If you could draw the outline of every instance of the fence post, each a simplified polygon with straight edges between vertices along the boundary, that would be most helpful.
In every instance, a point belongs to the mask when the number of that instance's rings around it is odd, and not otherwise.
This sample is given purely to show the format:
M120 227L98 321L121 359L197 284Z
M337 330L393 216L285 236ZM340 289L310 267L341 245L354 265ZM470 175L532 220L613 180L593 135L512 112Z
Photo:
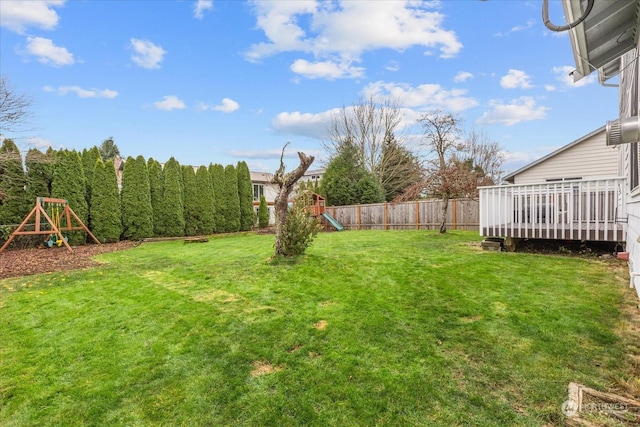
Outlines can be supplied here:
M357 206L357 230L360 230L361 228L361 206L359 203Z
M416 231L420 229L419 220L420 214L419 216L420 203L417 199L416 201L415 212L416 227Z
M455 199L453 199L452 204L452 212L453 216L452 221L453 221L452 228L455 230L457 227L457 200Z
M387 230L388 228L388 205L385 201L384 206L384 227L383 225L384 230Z

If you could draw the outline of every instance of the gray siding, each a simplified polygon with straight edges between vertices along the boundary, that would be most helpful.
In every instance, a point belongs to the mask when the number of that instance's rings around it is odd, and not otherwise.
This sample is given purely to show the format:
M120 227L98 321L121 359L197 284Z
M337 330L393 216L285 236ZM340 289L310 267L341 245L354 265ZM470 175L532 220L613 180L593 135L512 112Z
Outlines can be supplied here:
M605 130L598 133L565 150L560 152L514 176L514 184L524 184L543 183L550 179L576 178L591 179L610 178L620 176L619 159L619 149L615 147L607 147L605 141Z

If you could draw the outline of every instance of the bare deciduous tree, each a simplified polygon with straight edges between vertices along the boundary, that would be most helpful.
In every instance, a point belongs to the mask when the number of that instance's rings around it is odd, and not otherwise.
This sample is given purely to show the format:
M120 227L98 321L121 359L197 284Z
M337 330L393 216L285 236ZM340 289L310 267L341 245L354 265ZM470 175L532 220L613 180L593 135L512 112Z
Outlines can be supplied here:
M31 115L30 108L32 104L32 100L27 95L19 93L10 85L7 76L0 76L0 136L7 137L9 133L14 133L28 130L25 128Z
M418 120L423 129L424 140L423 144L432 150L433 156L428 162L428 175L426 185L427 189L441 198L440 233L446 233L446 219L449 199L456 194L456 189L460 182L460 172L459 165L451 160L459 150L463 148L459 139L461 134L459 118L451 114L438 110L423 115Z
M470 163L474 171L478 173L480 181L478 185L489 185L498 184L501 178L503 172L501 168L505 158L503 149L498 142L492 141L488 134L484 132L478 132L473 129L464 142L462 158L466 162Z

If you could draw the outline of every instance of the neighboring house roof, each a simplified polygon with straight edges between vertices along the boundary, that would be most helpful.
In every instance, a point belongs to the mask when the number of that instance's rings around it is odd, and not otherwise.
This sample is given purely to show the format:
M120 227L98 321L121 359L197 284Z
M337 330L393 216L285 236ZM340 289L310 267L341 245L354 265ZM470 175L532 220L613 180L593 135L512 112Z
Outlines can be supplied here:
M508 182L513 183L516 176L539 165L580 144L600 134L604 135L605 127L603 126L580 138L544 156L505 176L504 180ZM612 147L607 147L602 141L602 146L603 150L607 149L612 151ZM552 178L551 176L547 178Z
M254 171L250 172L251 181L254 183L271 183L274 175L272 173L258 172L252 172Z

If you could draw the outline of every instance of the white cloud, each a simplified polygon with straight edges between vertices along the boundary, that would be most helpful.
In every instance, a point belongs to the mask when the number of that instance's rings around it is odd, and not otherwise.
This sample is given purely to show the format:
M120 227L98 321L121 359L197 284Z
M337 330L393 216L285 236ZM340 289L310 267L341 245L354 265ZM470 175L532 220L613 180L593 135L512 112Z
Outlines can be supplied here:
M226 113L230 113L238 110L240 106L239 103L229 98L224 98L219 105L212 105L201 102L198 103L195 108L199 111L206 111L210 110L219 111Z
M431 10L437 3L412 0L378 1L375 8L363 1L318 2L311 0L283 1L253 2L258 28L264 31L267 41L251 45L246 54L247 60L256 61L283 52L304 52L314 56L317 66L327 66L329 60L344 70L352 69L351 64L359 61L363 52L380 49L404 50L419 45L429 50L438 48L443 59L457 55L462 46L454 32L443 28L444 14ZM323 75L334 78L336 71L328 72L307 72L309 76L319 77ZM359 77L360 72L355 72L350 77ZM297 67L310 65L298 62Z
M142 40L133 38L130 40L131 46L135 53L130 57L138 66L149 69L156 69L160 68L160 64L164 58L164 57L167 52L160 46L158 46L147 40Z
M114 98L118 96L118 92L113 90L105 89L102 90L98 89L84 89L78 86L61 86L56 89L46 85L43 89L48 92L56 92L61 95L65 95L69 93L75 93L78 97L83 98L105 98L110 99Z
M553 85L552 85L546 84L548 85L544 85L545 90L551 92L556 90L556 87Z
M392 72L396 72L400 70L400 65L398 61L395 61L393 60L391 61L385 65L385 69Z
M503 88L508 89L516 89L514 88L528 89L533 87L530 82L530 76L526 72L519 70L514 69L510 69L507 74L501 78L500 83Z
M460 71L462 72L458 72L454 78L454 82L464 82L469 79L473 78L474 76L472 73L464 71Z
M53 147L53 143L50 141L44 138L40 137L32 137L27 140L27 143L30 148L31 147L39 149L48 149L49 147Z
M564 88L575 88L584 86L590 84L597 82L597 73L593 73L588 76L583 78L577 82L574 83L573 78L571 74L575 69L574 67L566 65L568 66L560 66L552 68L552 73L556 76L556 80L561 83Z
M59 16L53 8L64 5L65 0L39 0L35 1L25 0L1 0L0 7L1 11L0 16L0 26L21 34L24 33L26 28L31 26L46 30L50 30L56 27L59 20Z
M356 78L364 76L364 68L360 67L354 67L347 63L338 63L330 61L309 62L303 59L298 59L290 67L293 72L311 79L324 78L331 80L339 78Z
M476 123L483 124L499 124L507 126L511 126L521 122L542 119L546 117L547 107L536 105L536 101L531 97L521 97L506 104L495 100L490 101L490 110L484 113L482 117Z
M327 131L333 115L337 113L339 109L334 109L319 113L284 112L280 113L273 119L272 124L273 130L278 133L287 134L291 134L308 137L321 140L326 139L328 135Z
M370 96L397 100L402 106L410 108L430 109L439 108L454 112L459 112L478 105L478 101L473 98L465 96L467 93L467 89L454 89L448 90L437 84L425 84L414 87L403 83L383 82L379 81L369 84L363 91L364 95L368 97Z
M70 65L75 63L73 54L63 47L55 46L52 40L39 37L27 37L27 43L26 50L21 53L36 56L38 61L44 64L50 64L56 66Z
M525 25L519 25L512 27L510 31L512 32L516 32L520 31L533 27L536 22L534 19L531 19L527 21Z
M153 106L157 109L167 111L178 109L185 109L186 107L183 101L175 96L164 96L162 101L153 102Z
M210 10L213 8L213 1L211 0L197 0L195 5L194 6L194 17L198 19L203 19L205 11Z

